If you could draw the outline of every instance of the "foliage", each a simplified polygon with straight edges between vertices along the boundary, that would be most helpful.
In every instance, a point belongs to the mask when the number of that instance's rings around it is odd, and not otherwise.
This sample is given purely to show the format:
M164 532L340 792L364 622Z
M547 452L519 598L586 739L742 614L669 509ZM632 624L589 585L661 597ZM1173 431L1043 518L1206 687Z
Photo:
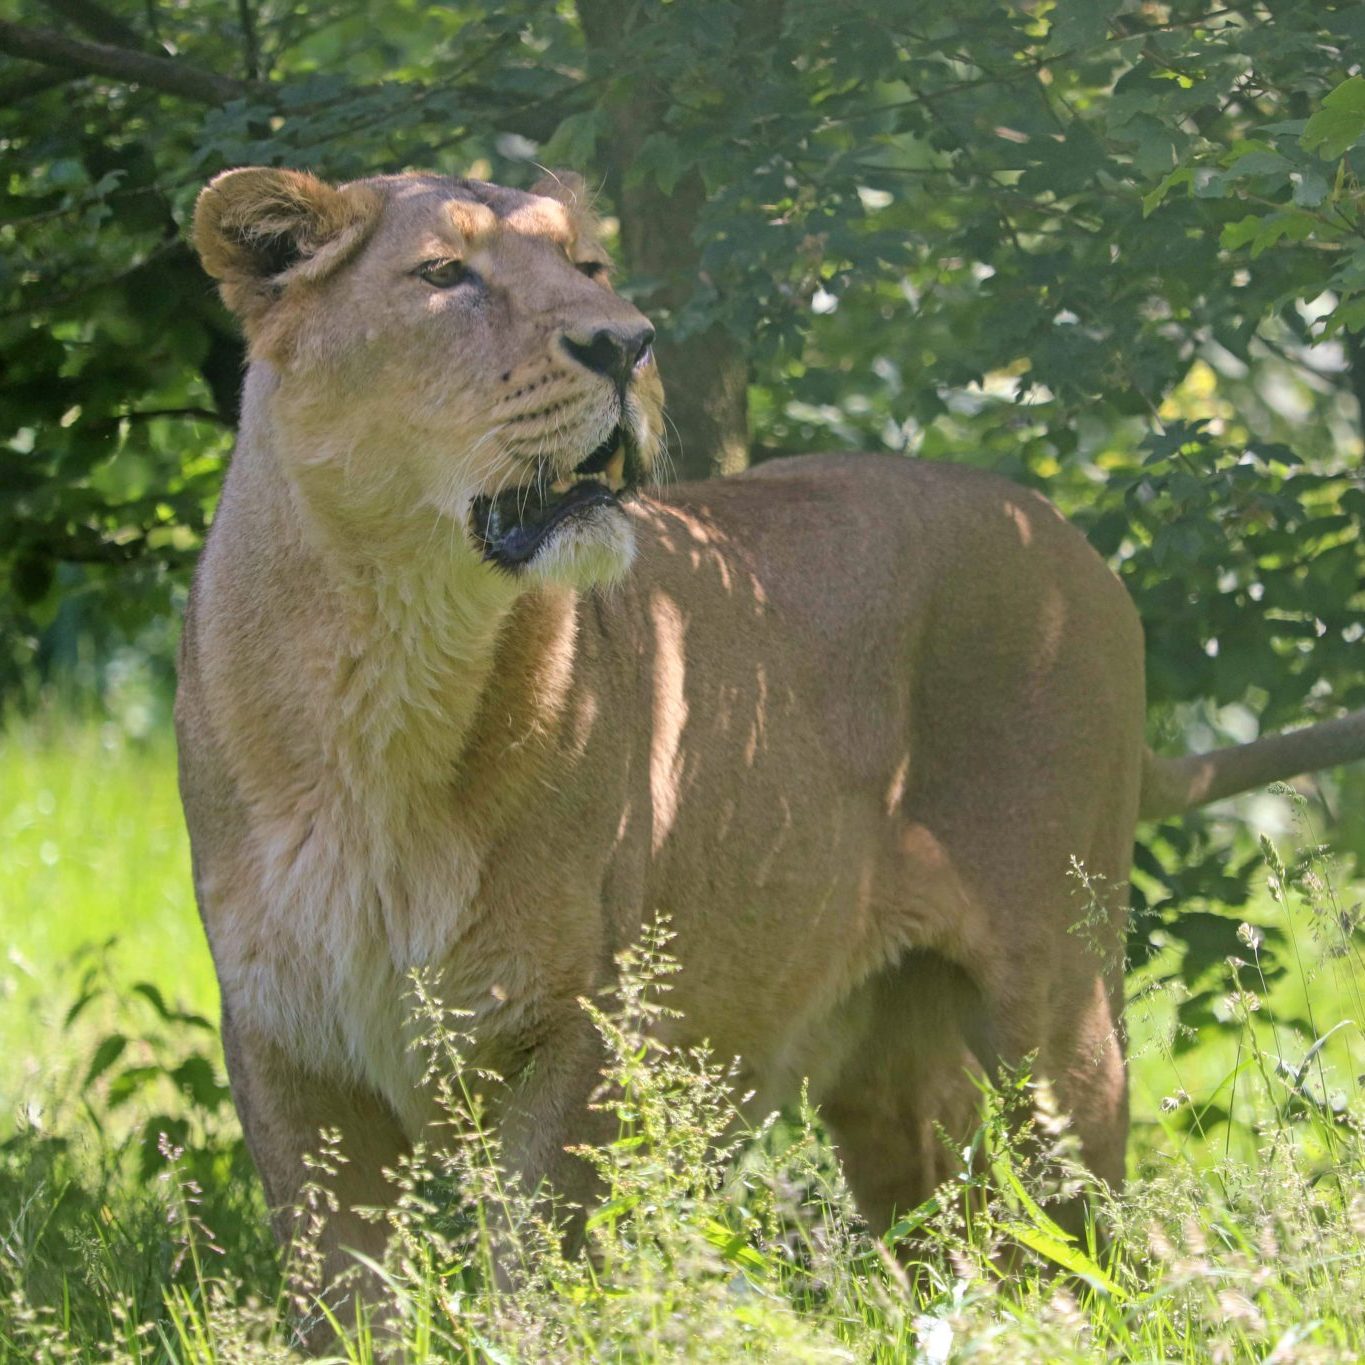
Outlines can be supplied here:
M750 417L757 454L838 444L978 461L1046 487L1118 564L1153 630L1152 689L1156 701L1247 701L1272 723L1365 694L1349 649L1362 637L1360 440L1354 404L1363 380L1362 79L1350 66L1364 33L1358 5L1058 0L1015 7L956 0L925 13L873 2L831 9L814 1L549 5L523 0L493 10L337 0L304 8L213 0L193 7L80 6L88 36L163 55L202 81L203 118L185 93L72 70L46 89L23 65L28 93L1 112L4 189L0 403L0 609L9 671L61 654L80 633L118 641L166 609L204 531L235 418L239 346L182 238L195 190L217 168L251 162L312 166L338 177L417 164L526 184L544 159L608 169L602 207L623 213L623 241L691 233L684 288L634 280L667 339L720 327L752 365ZM18 0L19 30L37 30L48 11ZM703 380L683 370L668 376L677 395ZM682 451L688 468L706 468L706 451Z
M25 1100L0 1144L0 1284L9 1306L0 1313L0 1360L69 1359L61 1341L97 1344L112 1357L141 1359L157 1339L154 1327L178 1285L193 1288L201 1256L225 1256L220 1239L232 1246L234 1273L268 1296L277 1276L263 1203L223 1081L216 1029L201 1017L169 1006L155 983L114 981L98 954L85 952L53 1045L69 1063ZM88 1025L98 1016L92 1051Z
M0 1007L5 1048L0 1054L0 1113L7 1113L16 1084L42 1072L42 1039L61 1024L61 1007L52 994L51 967L88 949L104 980L154 982L170 1002L211 1018L217 1009L213 967L195 909L187 845L176 787L174 747L157 711L158 698L147 677L116 668L110 720L83 720L59 710L0 731L0 926L6 949L0 968ZM102 1017L102 1005L78 1023Z

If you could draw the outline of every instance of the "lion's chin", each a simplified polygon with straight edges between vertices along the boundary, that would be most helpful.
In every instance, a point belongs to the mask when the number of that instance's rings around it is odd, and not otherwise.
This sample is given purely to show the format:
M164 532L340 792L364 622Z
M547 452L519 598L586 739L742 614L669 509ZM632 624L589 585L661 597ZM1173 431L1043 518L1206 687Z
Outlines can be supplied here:
M595 507L560 524L545 539L535 554L522 566L528 575L542 582L558 584L581 590L619 582L629 570L635 556L636 544L634 527L619 503Z

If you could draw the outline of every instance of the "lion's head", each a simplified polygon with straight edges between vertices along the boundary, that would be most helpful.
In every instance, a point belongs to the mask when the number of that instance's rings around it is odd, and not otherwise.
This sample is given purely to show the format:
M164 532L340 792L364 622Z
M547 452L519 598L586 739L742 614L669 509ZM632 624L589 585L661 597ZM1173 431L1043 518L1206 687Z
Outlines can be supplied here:
M610 268L578 177L549 177L528 194L478 181L410 174L332 186L301 172L253 167L220 174L199 196L193 236L204 265L245 327L253 363L268 371L266 428L276 456L336 532L354 537L446 519L463 527L462 550L505 570L582 583L612 577L629 564L634 540L620 499L649 475L662 447L662 390L651 348L654 332L644 315L610 289Z

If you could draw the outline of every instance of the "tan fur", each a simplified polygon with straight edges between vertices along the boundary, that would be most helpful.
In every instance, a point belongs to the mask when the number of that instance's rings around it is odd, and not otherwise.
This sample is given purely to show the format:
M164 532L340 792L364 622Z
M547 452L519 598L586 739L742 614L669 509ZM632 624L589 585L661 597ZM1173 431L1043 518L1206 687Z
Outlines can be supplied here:
M601 1062L579 1000L609 982L613 957L661 912L676 930L678 1035L742 1057L760 1107L788 1101L808 1076L867 1215L878 1222L924 1198L948 1167L935 1125L963 1136L975 1112L971 1074L1036 1051L1100 1176L1121 1179L1126 1125L1119 963L1128 862L1144 773L1142 639L1134 608L1105 564L1042 497L978 472L883 457L810 458L767 465L730 481L672 488L565 533L518 578L480 561L466 527L471 497L528 481L538 459L566 472L611 429L611 385L565 357L561 335L639 316L573 262L601 257L577 184L546 183L542 197L431 177L391 177L337 189L289 172L239 171L214 182L201 199L195 241L253 343L241 438L187 614L177 721L197 891L220 980L233 1093L272 1204L290 1204L321 1124L344 1131L343 1205L383 1203L382 1171L433 1119L405 1020L405 972L432 968L447 1005L473 1011L480 1060L511 1078L500 1116L510 1161L524 1175L586 1198L586 1168L564 1148L600 1136L586 1104ZM441 250L457 252L487 284L480 312L420 285L410 270ZM650 364L631 381L627 410L645 462L660 449L660 386ZM1074 857L1104 889L1107 926L1096 939L1067 932L1087 910L1069 870ZM345 1245L378 1251L376 1230L344 1212L327 1233L335 1266ZM300 258L272 279L254 248L266 234L291 233Z

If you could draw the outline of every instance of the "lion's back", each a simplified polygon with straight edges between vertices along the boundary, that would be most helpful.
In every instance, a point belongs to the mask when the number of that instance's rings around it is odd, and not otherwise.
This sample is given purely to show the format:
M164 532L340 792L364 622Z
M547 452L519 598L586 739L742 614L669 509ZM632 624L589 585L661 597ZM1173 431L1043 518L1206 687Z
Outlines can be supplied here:
M1142 630L1134 605L1117 577L1080 532L1042 494L970 467L890 456L812 455L765 463L740 476L670 489L663 497L683 517L693 517L742 564L785 636L803 642L798 665L827 709L847 711L846 728L860 730L869 711L883 724L894 711L897 729L921 714L928 725L921 743L941 751L943 768L959 767L981 751L1022 756L1033 767L1103 769L1141 752L1145 705ZM735 621L712 596L719 616Z
M1089 618L1110 640L1111 650L1141 659L1140 629L1135 609L1117 578L1080 532L1043 495L988 472L961 465L893 456L849 453L809 455L768 461L731 478L664 489L658 501L696 516L739 548L768 592L781 595L792 612L810 611L857 619L871 602L917 621L932 616L958 628L994 621L997 634L1014 618L1057 593L1067 601L1072 623Z

